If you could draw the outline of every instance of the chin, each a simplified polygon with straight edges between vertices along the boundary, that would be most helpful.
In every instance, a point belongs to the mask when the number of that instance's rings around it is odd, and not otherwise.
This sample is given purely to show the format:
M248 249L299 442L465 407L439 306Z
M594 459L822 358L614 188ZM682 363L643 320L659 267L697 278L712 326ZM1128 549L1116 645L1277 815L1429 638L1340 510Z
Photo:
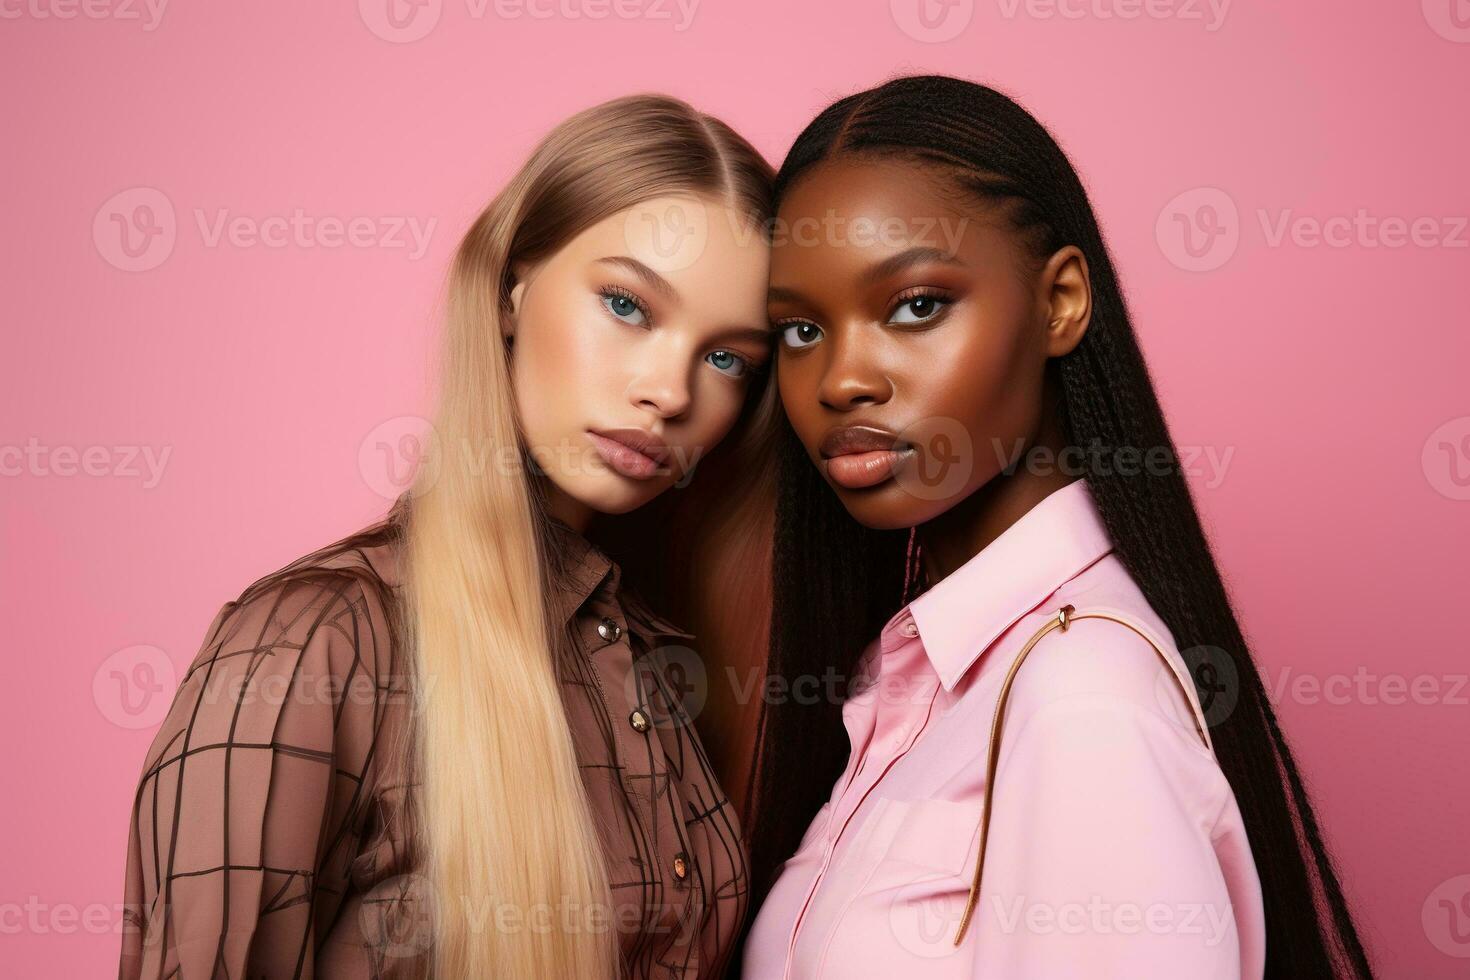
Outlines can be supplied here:
M934 500L916 495L893 479L870 488L850 489L831 486L851 518L871 530L888 530L907 529L922 526L947 512L968 497L972 490Z
M568 493L588 508L601 514L616 515L624 514L637 509L658 496L667 487L663 481L644 483L631 481L610 472L604 477L586 481L586 485L568 489Z
M919 501L891 480L878 486L860 489L834 488L839 500L852 518L867 528L874 530L890 530L910 528L924 522L927 518L924 513L923 501Z

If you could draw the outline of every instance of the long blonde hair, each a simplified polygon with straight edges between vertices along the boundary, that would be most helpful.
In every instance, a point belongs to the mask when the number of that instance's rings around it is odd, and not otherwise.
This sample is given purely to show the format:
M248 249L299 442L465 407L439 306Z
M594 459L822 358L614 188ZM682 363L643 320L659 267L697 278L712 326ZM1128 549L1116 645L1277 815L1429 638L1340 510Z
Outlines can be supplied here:
M458 247L447 282L445 337L432 445L411 490L404 565L404 635L411 649L418 702L405 749L417 773L413 823L433 910L433 965L438 977L611 978L620 974L617 933L609 927L497 930L497 909L514 909L521 924L532 920L531 910L564 903L585 922L590 911L612 907L606 862L578 767L556 675L556 638L549 618L545 515L527 471L501 325L508 313L514 263L536 263L594 223L655 197L682 192L720 199L759 227L769 216L771 169L755 150L728 127L673 98L645 95L617 99L580 112L556 127L475 221ZM769 423L771 397L762 395L762 418ZM495 464L509 454L523 463L512 468Z

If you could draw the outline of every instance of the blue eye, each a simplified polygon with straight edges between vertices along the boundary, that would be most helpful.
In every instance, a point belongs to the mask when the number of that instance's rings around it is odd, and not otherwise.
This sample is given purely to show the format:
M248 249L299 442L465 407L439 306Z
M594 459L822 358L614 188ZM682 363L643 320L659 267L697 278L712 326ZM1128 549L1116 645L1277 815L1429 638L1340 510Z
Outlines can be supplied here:
M649 320L645 309L634 296L621 290L605 289L600 292L604 308L617 318L633 325L645 325Z
M815 324L808 321L800 321L783 326L781 332L782 342L789 348L802 348L816 343L822 336L821 328Z
M911 297L901 302L891 315L890 323L919 323L931 319L949 305L949 300L929 294L919 294Z
M717 350L706 356L705 360L721 372L731 377L741 377L749 367L749 363L745 358L726 350Z

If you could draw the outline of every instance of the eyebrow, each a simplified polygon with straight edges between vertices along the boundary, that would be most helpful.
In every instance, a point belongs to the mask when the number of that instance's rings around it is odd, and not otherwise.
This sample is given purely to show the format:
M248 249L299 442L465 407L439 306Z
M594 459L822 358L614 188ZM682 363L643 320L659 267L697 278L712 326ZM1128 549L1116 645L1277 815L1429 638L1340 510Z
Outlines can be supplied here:
M618 255L599 258L596 262L622 267L633 273L660 293L671 299L677 297L677 291L667 280L644 263L629 256ZM771 341L774 331L769 327L762 328L735 326L719 332L718 337L759 342Z
M785 287L773 286L768 287L768 302L800 302L804 298L799 291Z
M864 275L866 282L875 282L892 276L904 271L913 266L928 263L937 263L958 268L964 264L951 254L933 246L915 246L888 258L871 267Z
M618 255L599 258L597 262L621 267L635 275L666 298L673 299L677 297L677 291L667 280L641 261L629 256Z
M764 343L772 341L776 331L771 327L762 328L750 327L732 327L718 333L716 336L720 338L749 340L758 343Z
M965 264L949 253L931 246L915 246L881 261L871 267L863 273L862 280L865 284L881 281L917 265L928 263L937 263L952 267L961 267ZM805 298L800 291L783 286L770 286L768 290L768 301L777 302L781 301L800 302Z

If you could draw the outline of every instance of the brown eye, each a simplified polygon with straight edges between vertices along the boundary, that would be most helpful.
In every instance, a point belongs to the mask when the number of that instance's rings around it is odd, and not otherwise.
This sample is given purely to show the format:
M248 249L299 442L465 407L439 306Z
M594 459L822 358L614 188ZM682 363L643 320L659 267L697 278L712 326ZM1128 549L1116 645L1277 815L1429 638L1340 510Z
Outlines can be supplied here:
M802 348L816 343L822 337L822 331L817 325L808 321L801 321L785 325L782 329L781 338L784 345L790 348Z
M929 294L919 294L902 301L895 309L890 318L891 323L920 323L932 318L950 302L946 299Z

